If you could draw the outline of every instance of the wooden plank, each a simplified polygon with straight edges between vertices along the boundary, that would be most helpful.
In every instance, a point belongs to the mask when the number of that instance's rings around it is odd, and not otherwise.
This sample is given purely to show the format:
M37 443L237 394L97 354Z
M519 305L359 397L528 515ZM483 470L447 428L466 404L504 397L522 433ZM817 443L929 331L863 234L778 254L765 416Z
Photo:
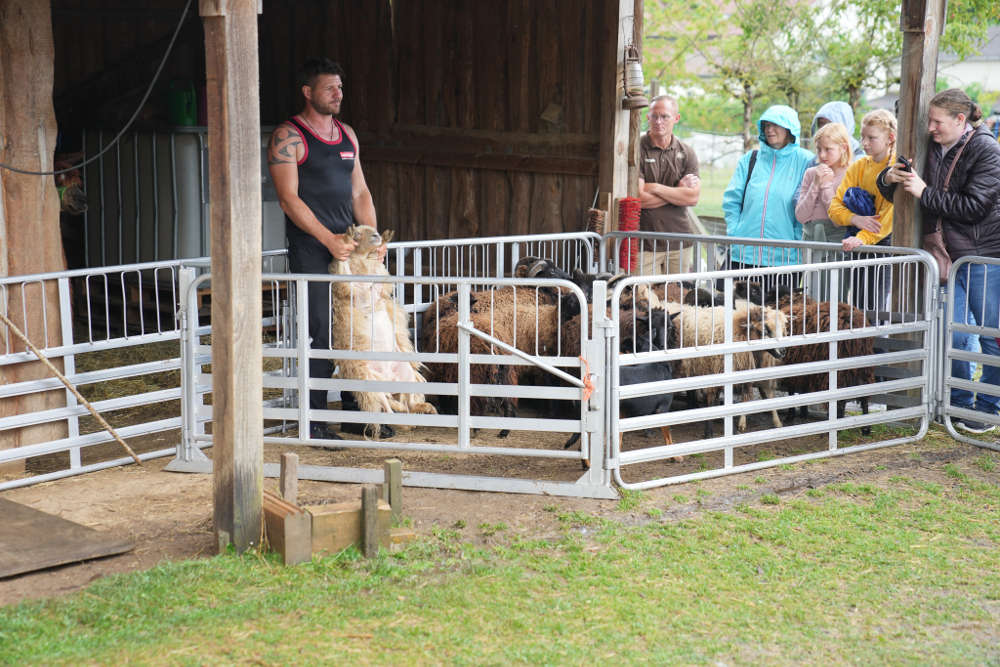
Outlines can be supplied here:
M505 94L508 77L507 69L509 64L506 48L510 42L511 26L505 21L497 21L497 16L507 18L510 1L498 7L495 2L476 2L474 6L476 13L474 21L475 38L474 60L474 73L482 83L476 87L475 96L478 116L476 127L494 131L506 129L506 110L509 100Z
M0 578L8 577L79 561L119 554L131 550L134 546L129 540L107 534L62 518L0 497L0 516L4 517L0 525Z
M449 238L463 238L480 236L480 224L476 197L475 176L470 169L457 169L451 170L452 180L450 210L448 218Z
M312 527L310 515L295 504L264 490L263 497L263 517L265 538L270 549L281 554L285 565L291 565L310 561L312 554Z
M510 21L512 32L515 38L510 47L510 77L508 83L508 101L511 113L510 130L529 132L535 129L532 123L532 93L536 84L536 71L532 48L534 36L534 8L530 0L511 0Z
M380 229L392 229L397 231L397 238L403 238L399 230L402 222L400 218L400 203L399 166L394 163L381 163L380 168L379 197L377 210ZM378 163L365 163L378 165L379 164Z
M262 378L258 363L246 363L259 358L262 346L261 317L261 167L257 41L257 3L253 1L225 0L225 16L204 16L206 52L210 191L211 263L214 298L212 302L213 346L214 524L220 551L232 544L240 553L258 544L262 528L263 463L262 458Z
M443 3L433 2L425 2L420 4L424 11L422 19L424 37L421 48L424 64L423 80L424 86L419 92L425 104L425 122L430 125L447 125L441 97L445 85L442 58L442 46L444 39L442 31Z
M304 507L311 517L312 527L312 552L318 554L334 554L352 545L361 543L362 535L362 509L360 500L347 502ZM384 501L377 501L377 526L379 533L379 546L389 547L389 531L391 524L391 506Z
M425 187L425 178L422 167L407 165L398 165L399 176L401 209L398 226L396 232L399 240L423 240L428 238L425 221L427 217Z
M442 152L409 147L378 147L363 148L366 164L385 162L400 164L415 164L450 168L489 169L503 171L522 171L546 174L560 174L590 176L597 175L599 168L597 161L591 158L576 158L515 154L470 153Z
M532 226L531 233L557 233L563 231L561 187L561 177L552 175L535 175L532 194L531 213Z
M396 24L406 28L395 33L395 42L398 53L399 81L399 101L397 109L399 123L428 123L423 93L423 53L420 47L424 44L420 27L423 23L419 16L419 4L415 2L402 2L394 4L393 11L396 16Z
M456 3L447 2L431 2L424 5L432 4L439 6L440 26L442 38L440 43L442 48L434 49L439 64L441 80L437 86L426 91L428 95L438 97L438 105L441 112L440 125L450 127L459 127L457 102L458 84L458 46L456 32Z
M510 202L511 192L510 183L507 176L504 172L493 170L484 170L479 173L481 211L480 230L488 235L498 234L502 235L510 233Z
M372 97L374 106L371 116L374 132L381 134L388 133L395 119L395 110L394 105L396 98L395 92L396 78L395 74L397 45L394 38L392 22L392 9L390 0L377 0L376 10L374 16L376 22L374 43L383 46L376 49L369 80L377 83Z
M633 0L606 0L606 10L611 14L605 20L598 52L602 53L601 108L601 123L600 174L599 179L601 191L610 192L615 199L628 195L628 174L627 163L629 112L622 109L621 102L624 92L623 72L624 62L624 47L631 34L625 31L632 26Z
M531 201L533 182L531 175L527 173L516 171L511 174L512 184L512 189L510 215L510 234L517 235L532 233L531 224Z
M390 136L379 137L373 133L359 132L359 139L365 144L379 142L392 146L418 146L426 148L440 148L451 151L465 150L478 153L509 152L563 156L594 157L600 147L600 136L597 132L589 133L537 133L471 128L454 128L398 123L393 128Z
M425 239L446 238L449 230L449 223L448 218L450 211L450 170L438 168L428 168L425 170L426 176L426 204L425 208L426 214Z
M475 61L474 4L467 1L455 4L455 37L457 50L455 62L457 87L455 102L456 108L456 126L463 128L476 128L476 98L477 82L486 87L498 85L497 79L477 78L475 74Z

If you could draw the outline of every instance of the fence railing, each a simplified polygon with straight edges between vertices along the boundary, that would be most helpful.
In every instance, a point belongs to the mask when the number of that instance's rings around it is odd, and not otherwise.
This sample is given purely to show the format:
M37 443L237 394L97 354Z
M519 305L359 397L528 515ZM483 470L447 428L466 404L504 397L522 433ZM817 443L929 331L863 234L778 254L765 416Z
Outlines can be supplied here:
M209 259L199 258L0 278L0 300L10 321L81 393L143 460L172 455L181 436L181 407L180 300L185 288L181 280L186 271L192 277L209 269ZM0 322L0 456L0 489L21 486L132 462L110 434L100 428L84 405L44 366L8 325ZM270 252L261 259L265 268L284 267L284 252ZM208 312L210 293L199 294L198 307Z
M761 241L712 236L619 233L603 236L575 234L390 244L389 277L351 277L355 283L388 283L410 318L412 353L307 348L305 310L298 307L310 282L326 283L330 292L344 277L286 275L283 251L264 257L264 348L260 361L265 380L266 445L300 445L310 440L297 435L310 420L379 423L450 430L455 442L413 438L412 451L513 456L538 461L590 460L592 467L570 493L605 494L613 478L622 486L667 483L905 442L921 436L946 389L961 385L942 368L943 330L993 334L992 326L941 324L935 264L923 251L883 247L845 256L836 245L799 242L773 244L772 258L796 252L800 263L759 268L728 268L735 246L770 245ZM8 314L46 354L61 363L67 375L145 459L177 452L180 461L202 463L199 449L210 444L211 328L204 318L210 312L211 285L206 258L1 279L0 292ZM709 343L626 353L615 347L622 338L619 303L626 294L635 302L640 288L660 294L662 301L700 287L728 319L737 307L737 290L764 290L744 297L763 308L778 308L778 296L763 294L780 283L804 285L805 295L828 306L861 310L866 324L792 329L780 339L783 350L820 346L828 350L827 358L800 363L793 371L826 378L827 385L802 394L736 401L740 384L785 383L792 367L733 368L737 355L765 353L770 344L726 338ZM26 446L0 450L0 464L8 467L0 490L129 462L54 378L19 376L35 359L4 328L0 359L6 382L0 389L0 433L9 444ZM642 268L614 286L610 315L595 308L577 336L589 350L575 355L562 348L504 349L495 318L469 327L478 292L496 295L507 289L524 288L534 312L541 312L543 293L582 296L570 282L505 279L522 256L546 256L567 270L615 269L631 241L641 242L636 254L689 251L692 264L686 273L642 275ZM314 357L444 365L455 379L423 384L420 391L456 403L455 414L416 415L330 410L311 412L298 397L312 389L355 391L415 390L386 380L315 379L299 371ZM560 402L564 408L580 398L580 388L562 378L550 384L476 381L473 367L537 367L539 376L553 376L551 368L578 377L608 377L609 391L597 390L567 418L535 414L493 415L464 406L480 399ZM621 386L620 370L662 360L671 363L722 355L723 373L656 380L653 385ZM576 433L584 441L579 450L565 451L546 442L537 453L500 443L474 444L474 429L525 429L558 438ZM448 296L470 318L455 328L463 349L443 349L439 335L428 337L425 314ZM722 436L679 438L670 446L636 446L627 440L647 428L701 424L718 419ZM813 405L808 422L771 429L754 423L742 434L735 424L741 416L787 409L807 401ZM676 409L664 415L620 417L620 402L655 391L672 392ZM821 451L762 454L761 443L798 436L824 440ZM537 491L540 477L513 483L473 476L461 482L468 488ZM713 386L723 387L720 405L682 405L684 394ZM674 455L698 456L700 469L676 474L662 469ZM839 348L853 339L870 340L873 352L848 359ZM841 375L867 367L876 374L876 381L844 385ZM398 449L402 441L379 444L360 439L348 443L350 449ZM844 440L856 428L883 428L873 439ZM984 363L985 356L949 350L950 358ZM414 484L455 484L429 472ZM851 414L865 397L873 407L868 415ZM602 303L606 282L596 281L594 301ZM23 409L46 394L55 401ZM328 479L339 473L317 469L315 478ZM351 479L366 479L376 473L360 470ZM847 415L839 411L843 399L850 401ZM179 350L186 317L185 351ZM479 309L497 299L489 295Z

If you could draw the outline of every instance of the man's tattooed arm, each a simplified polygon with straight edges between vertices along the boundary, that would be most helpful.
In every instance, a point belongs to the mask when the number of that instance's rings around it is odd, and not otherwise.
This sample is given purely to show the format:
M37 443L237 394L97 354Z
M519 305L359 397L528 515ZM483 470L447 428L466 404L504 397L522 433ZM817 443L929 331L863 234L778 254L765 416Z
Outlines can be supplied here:
M268 155L268 164L296 164L298 160L297 156L303 141L298 133L286 124L284 124L275 129L270 140Z

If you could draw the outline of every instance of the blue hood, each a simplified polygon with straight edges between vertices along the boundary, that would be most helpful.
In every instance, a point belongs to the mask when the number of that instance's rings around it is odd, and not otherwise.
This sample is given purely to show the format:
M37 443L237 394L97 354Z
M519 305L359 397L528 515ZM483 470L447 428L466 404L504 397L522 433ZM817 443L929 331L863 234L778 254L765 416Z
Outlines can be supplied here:
M850 143L852 150L856 155L864 153L860 149L860 143L855 137L855 118L853 110L848 103L840 101L831 101L821 106L814 116L811 126L811 136L815 136L818 129L818 119L824 118L832 122L836 122L840 123L846 127L850 138Z
M790 107L783 105L775 105L770 107L765 111L757 122L758 132L758 138L762 147L767 145L766 139L762 130L762 123L766 121L782 127L788 130L792 136L792 145L798 146L801 132L801 126L799 121L797 112Z

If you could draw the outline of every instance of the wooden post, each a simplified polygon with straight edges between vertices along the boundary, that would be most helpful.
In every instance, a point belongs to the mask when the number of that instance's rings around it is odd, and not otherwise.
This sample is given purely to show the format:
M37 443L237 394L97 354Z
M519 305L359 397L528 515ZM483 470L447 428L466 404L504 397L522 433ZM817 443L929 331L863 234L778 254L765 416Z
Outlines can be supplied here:
M627 158L628 169L627 178L627 193L629 197L638 197L639 161L639 144L641 137L641 115L647 112L645 108L629 110L629 128ZM632 34L632 39L640 54L642 53L643 36L643 0L633 0L633 8L634 24Z
M28 171L52 171L57 130L52 98L54 75L54 49L50 3L33 0L0 0L0 44L4 45L0 61L0 162ZM12 276L65 270L59 220L60 205L53 176L26 175L0 168L0 276ZM0 312L6 313L40 349L62 345L57 281L49 280L21 289L14 285L0 293ZM67 407L67 394L62 389L0 398L0 418ZM0 431L0 450L66 438L68 432L65 420ZM24 382L49 377L49 370L40 362L30 361L0 368L0 384ZM5 327L0 325L0 349L19 353L28 349ZM23 460L0 465L0 471L18 474L24 471ZM66 369L58 358L54 363L62 370Z
M902 0L900 28L903 32L903 46L898 119L897 154L911 158L919 174L923 172L928 144L927 125L927 112L929 101L935 91L939 37L944 28L945 0ZM921 246L922 230L919 202L901 188L897 188L894 201L893 245L917 248Z
M629 194L629 172L628 168L630 112L622 108L622 99L624 95L624 50L632 35L635 0L607 0L603 30L601 107L599 173L599 191L610 193L614 201ZM612 206L609 223L612 229L617 229L617 206Z
M384 477L382 493L382 498L390 504L392 512L392 521L397 522L402 518L402 492L401 469L401 461L395 458L384 461Z
M261 332L261 194L260 129L257 20L258 0L199 0L206 41L206 94L208 125L211 246L213 356L214 524L220 551L232 544L239 553L259 544L262 528L262 494L263 490Z
M298 466L299 458L297 454L285 452L281 454L280 465L280 489L281 497L288 502L293 504L297 503Z

